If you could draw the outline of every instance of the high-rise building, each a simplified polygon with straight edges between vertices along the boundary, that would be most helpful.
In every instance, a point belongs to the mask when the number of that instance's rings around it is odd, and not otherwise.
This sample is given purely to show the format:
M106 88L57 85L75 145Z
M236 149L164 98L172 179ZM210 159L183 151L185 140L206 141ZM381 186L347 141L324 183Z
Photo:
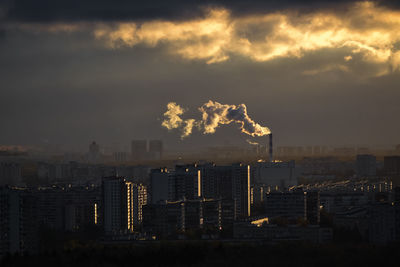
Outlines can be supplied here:
M188 199L195 199L201 197L201 171L199 167L195 164L191 165L176 165L174 173L169 177L174 181L170 182L170 190L171 200L180 200L185 198Z
M89 149L88 158L89 163L97 163L100 159L100 148L98 144L94 141L89 145Z
M20 186L22 182L21 167L22 166L18 163L14 162L0 162L0 186L3 185L16 186Z
M69 231L85 231L86 228L101 224L101 219L100 215L99 208L101 204L101 193L100 188L96 187L93 188L89 187L73 187L71 188L67 188L61 191L60 194L61 199L60 204L62 205L63 215L63 222L64 230Z
M220 192L221 191L219 185L224 176L227 176L229 180L231 175L231 172L229 168L218 168L215 164L209 163L200 166L202 178L202 196L205 198L209 199L213 199L217 198L221 195ZM225 173L225 175L222 174Z
M250 207L251 203L250 198L250 166L243 164L232 164L233 180L233 198L235 202L235 207L237 211L237 216L242 217L246 217L250 216Z
M202 217L203 221L202 223L204 228L207 229L211 229L215 228L218 229L222 229L221 224L221 208L222 210L221 204L221 200L209 199L203 199L202 204Z
M206 229L217 229L219 230L232 228L234 223L235 217L234 201L227 199L202 199L202 227Z
M167 236L181 232L185 232L189 230L203 229L210 230L232 229L234 220L234 200L212 199L184 199L186 200L160 202L156 204L150 204L143 207L143 227L146 232L152 233L158 236Z
M290 161L286 162L258 162L252 166L252 182L255 184L262 185L267 188L271 190L282 190L297 185L297 172L294 161Z
M376 203L378 204L371 205L368 210L368 228L369 242L375 244L384 245L390 243L395 242L400 240L400 207L397 203L393 205L389 203Z
M34 196L29 192L20 189L5 187L0 187L0 256L4 255L7 253L18 253L23 254L36 252L38 248L38 228L36 200Z
M131 232L133 231L134 221L134 213L133 209L134 205L133 186L132 182L127 182L124 178L114 177L110 177L108 178L103 178L102 185L102 199L103 221L104 230L106 234L115 234Z
M131 143L131 155L133 160L141 160L146 159L147 153L147 140L133 140Z
M142 210L143 206L147 204L147 189L145 185L141 184L134 184L133 187L133 222L134 226L137 226L141 224L143 220L143 214Z
M250 216L250 166L243 164L236 164L229 166L216 166L212 164L206 164L199 167L203 173L202 178L202 197L217 199L221 198L234 200L235 206L235 217L245 217Z
M358 177L368 177L375 176L376 174L376 157L373 155L364 154L360 155L357 155L356 162L356 173Z
M63 195L64 191L60 188L56 187L57 188L40 188L34 192L38 199L38 204L39 224L47 228L57 230L63 230L64 226L63 219L64 214L63 209L65 203L63 201Z
M278 217L285 218L292 221L296 221L297 219L301 219L306 220L307 216L306 192L300 191L282 192L271 192L267 194L264 202L265 206L266 216L270 218L276 218Z
M194 200L188 200L182 201L182 224L183 222L182 229L183 231L199 229L202 227L203 221L202 204L202 200L198 199Z
M145 232L156 234L157 237L166 237L177 233L177 231L184 231L184 211L183 202L181 201L167 202L162 203L144 205L143 209L143 228Z
M159 169L155 169L151 170L150 177L150 181L149 196L151 199L151 204L155 204L161 201L165 201L169 199L169 187L168 183L170 178L170 174L167 168L161 168Z
M307 220L310 224L315 225L319 225L320 221L320 195L318 191L308 191L310 192L306 192L306 214Z
M387 156L385 157L384 158L384 169L387 175L396 176L400 176L400 156Z

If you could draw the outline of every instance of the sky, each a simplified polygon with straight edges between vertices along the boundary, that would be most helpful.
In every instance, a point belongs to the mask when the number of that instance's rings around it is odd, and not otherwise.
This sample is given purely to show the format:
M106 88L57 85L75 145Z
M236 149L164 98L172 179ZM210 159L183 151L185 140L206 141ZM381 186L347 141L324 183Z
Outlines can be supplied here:
M200 148L212 145L245 145L247 139L267 143L266 137L252 137L242 132L238 123L218 126L214 133L205 133L195 129L191 135L182 139L179 130L163 128L162 123L169 102L175 102L184 109L183 118L201 118L199 108L210 100L229 105L246 104L248 115L258 124L271 129L276 145L388 145L400 143L400 127L398 116L400 112L400 5L393 1L322 1L313 0L249 1L216 1L174 0L170 1L40 0L0 0L0 144L59 145L72 148L86 148L93 139L102 145L112 144L126 150L131 139L163 139L168 148Z

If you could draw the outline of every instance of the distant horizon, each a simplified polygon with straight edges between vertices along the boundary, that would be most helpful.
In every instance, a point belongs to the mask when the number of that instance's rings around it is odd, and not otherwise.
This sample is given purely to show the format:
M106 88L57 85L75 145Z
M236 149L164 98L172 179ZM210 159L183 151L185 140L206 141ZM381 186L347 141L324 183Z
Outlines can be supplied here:
M73 146L66 144L49 144L51 143L43 144L0 144L0 151L18 151L41 150L60 150L65 153L88 153L90 142L85 145L77 145ZM274 149L288 147L296 148L297 147L305 148L310 147L324 147L329 149L342 148L348 148L361 149L365 148L373 150L395 150L399 144L326 144L279 144L274 143ZM204 151L211 148L220 147L236 147L242 149L251 149L254 145L248 144L244 139L242 143L228 143L191 146L169 146L163 142L164 150L172 152L191 152L195 150ZM106 150L107 153L120 152L125 152L129 154L131 153L130 142L128 144L124 144L125 149L116 149L116 147L109 143L104 144L96 141L99 146L102 153ZM266 143L260 143L261 146L269 145ZM164 141L161 139L146 139L149 140L159 140ZM70 151L71 147L75 147L76 149ZM135 140L147 140L145 139L132 139Z

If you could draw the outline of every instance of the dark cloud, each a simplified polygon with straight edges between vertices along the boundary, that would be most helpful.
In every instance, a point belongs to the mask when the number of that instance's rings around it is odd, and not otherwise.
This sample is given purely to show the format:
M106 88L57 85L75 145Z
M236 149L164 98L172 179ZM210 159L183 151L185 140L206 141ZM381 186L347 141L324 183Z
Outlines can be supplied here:
M319 8L340 8L349 4L356 2L355 0L274 0L267 1L263 0L249 0L245 1L239 0L175 0L139 1L117 0L60 0L56 1L52 0L1 0L0 10L5 14L8 20L32 22L71 21L114 20L129 20L166 19L185 19L202 15L204 6L216 6L228 8L236 15L258 12L266 12L279 9L294 8L300 8L304 10ZM399 6L391 1L386 0L378 2L382 5Z
M4 39L5 39L6 33L6 31L1 29L0 30L0 41Z

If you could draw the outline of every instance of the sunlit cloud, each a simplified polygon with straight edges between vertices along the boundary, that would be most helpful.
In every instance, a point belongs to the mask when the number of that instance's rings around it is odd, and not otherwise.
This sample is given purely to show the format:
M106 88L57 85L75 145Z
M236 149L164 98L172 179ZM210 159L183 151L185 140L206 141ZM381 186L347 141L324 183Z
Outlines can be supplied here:
M132 46L143 44L152 47L162 44L166 45L171 53L176 54L186 59L204 60L209 64L225 61L235 55L242 56L258 62L269 61L278 58L302 58L308 53L324 49L348 49L350 54L341 56L344 64L353 59L353 55L360 55L362 60L369 63L387 65L387 72L399 69L398 53L395 48L396 43L400 42L400 12L376 6L373 2L359 2L346 12L336 13L325 11L321 11L304 14L297 14L293 12L278 12L262 15L256 15L241 17L232 17L228 10L220 9L209 10L206 17L200 19L184 22L152 21L140 24L132 23L122 23L115 26L101 25L95 31L96 38L103 40L111 47ZM348 69L343 65L340 69Z
M354 58L350 55L349 56L345 56L344 59L346 61L350 61Z
M97 23L80 23L70 24L62 23L45 25L41 24L28 24L20 25L23 29L28 30L55 32L91 31L96 39L104 43L107 48L116 49L140 45L152 48L163 47L171 54L187 60L197 60L212 64L226 61L236 56L245 58L257 62L265 62L281 58L289 58L300 59L310 54L324 50L337 51L338 60L334 62L325 62L323 71L311 70L303 73L309 75L336 69L351 73L352 61L360 61L378 66L375 75L384 75L400 69L400 11L379 6L373 2L363 2L356 3L346 10L334 11L327 10L311 11L307 13L297 12L293 10L253 15L233 16L228 9L214 8L205 9L204 17L186 21L171 21L161 20Z
M122 23L112 26L104 24L98 27L94 32L95 37L106 41L107 45L113 48L117 48L123 46L133 46L139 44L144 44L151 47L154 47L160 44L167 44L171 52L187 59L192 59L205 60L209 63L214 63L224 61L228 59L225 50L230 45L231 39L234 35L232 26L229 22L229 12L226 10L209 10L207 18L192 21L173 23L175 22L159 21L146 22L140 25L133 23Z
M332 65L328 65L320 67L314 69L306 70L302 72L305 75L314 75L326 72L335 71L348 72L350 71L348 66L340 64L330 64Z

